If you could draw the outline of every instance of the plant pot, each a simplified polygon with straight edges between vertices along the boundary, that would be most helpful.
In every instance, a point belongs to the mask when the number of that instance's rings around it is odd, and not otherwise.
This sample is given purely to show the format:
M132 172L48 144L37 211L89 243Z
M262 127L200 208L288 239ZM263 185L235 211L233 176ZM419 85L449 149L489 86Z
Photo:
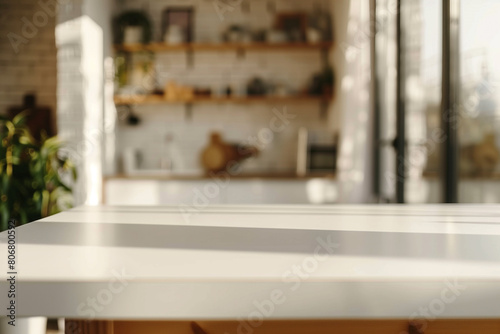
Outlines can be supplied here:
M5 334L45 334L47 325L47 317L34 317L20 318L16 318L15 322L15 326L8 325L9 318L5 317L0 317L0 333Z
M124 30L124 39L123 43L126 44L141 44L143 41L143 28L139 26L127 26Z

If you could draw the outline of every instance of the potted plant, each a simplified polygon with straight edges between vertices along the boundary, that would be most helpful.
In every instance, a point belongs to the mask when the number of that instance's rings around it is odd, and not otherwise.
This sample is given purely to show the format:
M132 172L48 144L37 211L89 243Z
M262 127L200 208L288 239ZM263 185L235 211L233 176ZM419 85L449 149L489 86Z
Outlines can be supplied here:
M43 135L39 143L33 137L25 123L25 113L20 113L12 121L0 115L0 231L6 230L9 219L15 219L17 224L24 224L54 214L72 206L72 190L68 184L76 179L76 169L69 159L59 156L59 150L63 144L56 137L48 138ZM0 333L10 334L19 333L45 333L47 319L43 317L17 318L15 327L8 324L7 318L3 317L0 324Z
M72 206L72 190L68 184L76 179L76 168L69 159L58 154L62 144L58 137L47 138L43 135L39 144L34 140L25 123L25 113L21 113L11 121L4 117L0 117L0 220L1 230L5 230L9 219L16 219L21 225L59 212Z
M114 33L115 43L122 44L146 44L151 41L152 33L151 22L148 16L144 11L136 10L131 10L123 13L114 19Z

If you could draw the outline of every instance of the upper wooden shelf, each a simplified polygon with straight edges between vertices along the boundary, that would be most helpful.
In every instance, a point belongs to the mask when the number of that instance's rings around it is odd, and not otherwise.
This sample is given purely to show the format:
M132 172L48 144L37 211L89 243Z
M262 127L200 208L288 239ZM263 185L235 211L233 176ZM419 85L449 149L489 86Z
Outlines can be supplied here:
M142 44L118 45L113 46L118 51L131 52L147 51L156 52L179 51L222 51L255 50L259 50L263 51L268 50L300 50L329 49L334 46L332 42L323 42L319 43L223 43L219 44L209 43L197 43L175 44L158 43Z
M218 104L223 103L248 104L255 103L288 103L311 102L329 102L332 100L332 96L328 95L323 96L305 95L279 96L254 96L238 97L234 96L230 97L204 96L196 96L192 99L178 100L169 100L160 95L124 95L122 96L115 96L114 101L116 105L145 104L157 104L202 103L214 103Z

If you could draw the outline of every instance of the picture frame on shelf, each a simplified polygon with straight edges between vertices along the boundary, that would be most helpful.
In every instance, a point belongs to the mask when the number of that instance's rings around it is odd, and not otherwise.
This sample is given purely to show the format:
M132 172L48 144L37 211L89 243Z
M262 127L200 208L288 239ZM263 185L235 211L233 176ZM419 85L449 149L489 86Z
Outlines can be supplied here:
M194 40L194 7L169 7L162 11L161 28L161 37L164 42L171 44L192 43Z

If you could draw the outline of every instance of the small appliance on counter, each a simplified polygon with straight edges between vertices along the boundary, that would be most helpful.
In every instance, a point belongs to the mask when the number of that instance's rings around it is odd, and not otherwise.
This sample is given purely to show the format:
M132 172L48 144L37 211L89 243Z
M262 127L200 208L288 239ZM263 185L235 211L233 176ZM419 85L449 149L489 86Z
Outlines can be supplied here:
M297 175L302 176L317 173L334 173L336 170L337 150L337 146L338 137L331 132L309 131L305 128L300 128L298 134L297 170Z

